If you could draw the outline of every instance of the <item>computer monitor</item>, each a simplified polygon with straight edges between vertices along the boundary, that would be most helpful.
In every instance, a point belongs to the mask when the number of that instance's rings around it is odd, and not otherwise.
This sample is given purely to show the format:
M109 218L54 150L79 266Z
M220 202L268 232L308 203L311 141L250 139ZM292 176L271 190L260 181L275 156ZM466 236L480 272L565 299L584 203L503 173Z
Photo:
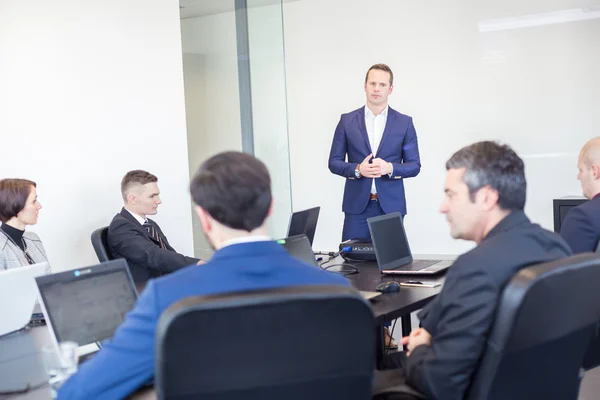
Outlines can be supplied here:
M281 244L288 252L291 256L295 257L304 262L311 265L318 266L318 264L316 260L310 244L306 235L302 234L278 240L277 239L277 243Z
M553 201L554 231L559 234L563 222L567 214L571 209L580 205L587 201L587 199L581 196L570 196L552 200Z
M288 237L304 234L306 235L311 246L313 242L319 215L320 207L315 207L306 210L295 212L291 215L288 231Z
M80 348L101 342L112 337L128 312L133 308L137 299L137 293L126 262L123 258L92 266L36 278L37 285L45 317L55 344L65 341L73 341L79 344Z

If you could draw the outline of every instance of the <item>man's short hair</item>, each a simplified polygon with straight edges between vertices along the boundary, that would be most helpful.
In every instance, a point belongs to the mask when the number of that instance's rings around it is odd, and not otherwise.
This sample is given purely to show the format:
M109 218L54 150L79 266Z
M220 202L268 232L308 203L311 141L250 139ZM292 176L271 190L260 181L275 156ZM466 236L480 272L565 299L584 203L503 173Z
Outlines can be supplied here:
M127 202L127 196L132 187L139 185L144 185L148 183L157 182L158 178L154 175L146 171L142 170L133 170L126 173L121 182L121 190L122 196L124 201Z
M193 201L199 206L208 212L210 216L220 223L230 228L250 232L263 224L270 209L272 197L270 176L266 166L258 159L248 154L239 152L223 152L212 157L202 164L191 181L190 190Z
M580 152L580 155L585 166L589 168L594 164L598 165L600 162L600 137L596 137L591 139L585 144Z
M394 85L393 84L393 73L391 69L388 65L384 64L376 64L372 66L371 66L367 72L365 78L365 83L369 82L368 81L368 77L371 70L379 70L390 73L390 86Z
M498 192L498 203L501 208L507 210L524 210L526 198L526 181L523 161L511 147L490 141L481 141L465 147L456 152L446 163L446 170L466 168L463 180L468 187L471 199L473 202L475 193L484 186L489 186Z
M0 222L4 223L16 216L19 212L23 210L27 202L27 199L31 193L32 187L36 187L36 183L32 181L24 179L2 179L0 182Z

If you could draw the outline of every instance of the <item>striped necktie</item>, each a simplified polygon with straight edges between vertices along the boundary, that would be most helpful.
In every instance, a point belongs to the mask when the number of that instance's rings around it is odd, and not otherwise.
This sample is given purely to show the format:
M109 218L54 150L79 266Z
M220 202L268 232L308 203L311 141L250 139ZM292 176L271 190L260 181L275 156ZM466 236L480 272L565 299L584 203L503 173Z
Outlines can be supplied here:
M165 250L166 247L162 239L152 224L147 220L146 220L143 225L144 229L145 228L149 235L151 239L158 243L161 248Z

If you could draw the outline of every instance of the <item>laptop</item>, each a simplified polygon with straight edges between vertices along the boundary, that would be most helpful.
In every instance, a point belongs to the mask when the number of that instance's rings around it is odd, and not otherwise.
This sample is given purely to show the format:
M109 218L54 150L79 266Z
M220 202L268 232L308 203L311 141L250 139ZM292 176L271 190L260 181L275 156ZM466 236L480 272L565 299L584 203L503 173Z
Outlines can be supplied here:
M304 234L306 235L311 246L312 246L317 225L320 207L315 207L306 210L295 212L291 215L287 236L290 237Z
M35 278L39 276L43 276L48 265L47 261L38 264L28 265L0 272L0 336L19 330L25 327L31 319L33 310L36 303L37 293Z
M118 259L92 266L36 278L42 308L54 345L58 347L58 343L66 341L75 341L79 346L80 361L86 359L100 349L103 341L112 337L125 318L126 314L134 307L138 296L125 259Z
M281 244L288 252L292 256L310 265L321 268L316 260L308 239L306 235L302 234L278 240L277 243ZM379 292L364 291L358 291L365 300L371 300L383 294Z
M412 255L404 228L401 214L397 212L376 217L368 218L367 220L378 265L382 274L397 275L430 275L439 273L445 270L451 266L452 261L444 260L414 260Z

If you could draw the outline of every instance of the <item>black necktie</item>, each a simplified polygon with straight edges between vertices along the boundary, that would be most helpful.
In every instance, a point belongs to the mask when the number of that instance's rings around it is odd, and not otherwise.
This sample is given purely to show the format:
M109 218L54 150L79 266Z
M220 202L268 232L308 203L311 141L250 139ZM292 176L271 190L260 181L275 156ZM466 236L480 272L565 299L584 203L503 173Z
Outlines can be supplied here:
M149 223L149 221L145 221L143 225L143 226L147 231L152 240L153 240L158 243L161 248L165 249L166 247L162 239L152 224Z

